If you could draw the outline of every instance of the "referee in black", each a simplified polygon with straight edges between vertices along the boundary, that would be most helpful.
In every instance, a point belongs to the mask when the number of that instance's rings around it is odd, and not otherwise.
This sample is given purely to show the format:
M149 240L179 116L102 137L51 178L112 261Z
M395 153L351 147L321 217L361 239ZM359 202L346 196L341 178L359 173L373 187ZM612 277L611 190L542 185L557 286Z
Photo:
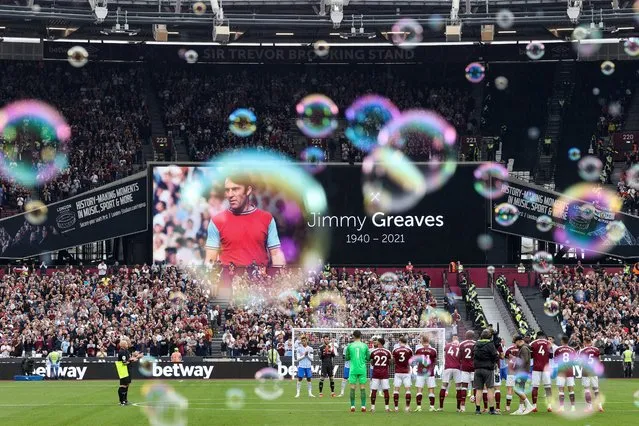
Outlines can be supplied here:
M319 385L319 396L323 398L323 389L325 376L330 379L331 396L335 398L334 379L333 375L334 367L333 361L336 354L335 352L335 348L328 335L323 335L323 343L320 347L319 350L321 361L321 371Z
M129 367L130 363L137 361L142 355L138 353L131 354L129 350L130 343L127 338L120 339L120 349L117 356L116 368L120 381L120 385L118 389L118 394L121 407L122 406L129 405L128 400L128 388L131 382L131 377Z

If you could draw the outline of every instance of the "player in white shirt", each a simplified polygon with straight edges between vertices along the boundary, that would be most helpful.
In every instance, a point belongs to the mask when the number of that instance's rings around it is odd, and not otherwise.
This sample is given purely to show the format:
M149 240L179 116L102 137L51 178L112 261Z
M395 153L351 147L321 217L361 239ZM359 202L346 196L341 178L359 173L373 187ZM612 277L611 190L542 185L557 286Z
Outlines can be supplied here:
M299 398L302 380L306 377L308 386L308 397L315 397L312 393L312 385L311 381L312 377L312 369L311 371L313 356L313 348L308 345L308 340L306 336L301 338L301 344L296 351L296 359L298 362L298 373L297 392L295 398Z
M348 343L346 343L343 348L344 364L343 380L342 381L340 395L339 393L338 397L343 397L345 389L348 383L350 368L350 361L345 358L348 345Z

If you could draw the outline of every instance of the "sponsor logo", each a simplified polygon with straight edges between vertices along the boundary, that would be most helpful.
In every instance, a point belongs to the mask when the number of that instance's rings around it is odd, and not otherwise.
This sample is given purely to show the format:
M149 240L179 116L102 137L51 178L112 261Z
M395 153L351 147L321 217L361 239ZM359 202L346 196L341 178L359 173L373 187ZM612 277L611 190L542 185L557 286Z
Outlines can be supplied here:
M57 208L58 214L56 218L56 223L59 229L64 230L73 227L75 224L77 219L72 209L72 205L68 204L70 205L65 205Z
M174 377L197 378L210 379L214 369L214 366L200 366L186 365L177 363L170 366L163 366L155 364L153 367L152 374L153 377L167 377L165 378Z
M87 370L87 367L60 366L59 371L60 377L72 378L78 380L83 380ZM42 366L34 369L34 373L41 376L48 377L47 371L47 367Z

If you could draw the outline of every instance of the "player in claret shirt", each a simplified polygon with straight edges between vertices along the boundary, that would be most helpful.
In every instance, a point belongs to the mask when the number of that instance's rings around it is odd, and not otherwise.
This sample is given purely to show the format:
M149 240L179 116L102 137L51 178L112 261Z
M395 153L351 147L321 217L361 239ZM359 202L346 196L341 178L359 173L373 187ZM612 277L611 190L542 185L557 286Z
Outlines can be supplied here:
M406 337L399 337L399 346L393 350L392 354L393 356L395 366L394 387L394 394L393 392L395 412L399 411L399 391L401 386L403 385L406 391L405 396L406 404L405 411L410 412L411 392L411 387L412 383L411 378L411 369L409 363L410 358L413 356L413 352L410 347L407 346L407 341Z
M590 337L585 337L583 341L584 347L578 352L581 357L587 358L586 365L583 370L582 384L584 388L586 405L585 411L589 412L593 410L592 403L591 388L594 393L596 401L599 395L598 378L595 371L595 364L600 360L600 350L596 347L592 346L592 341ZM598 408L599 412L604 412L604 410L601 403L599 401Z
M371 412L375 412L375 404L378 390L383 390L385 403L385 411L389 413L389 387L389 369L392 359L392 355L390 351L384 348L385 340L381 337L377 339L377 347L370 353L370 358L372 369L371 392Z
M568 387L571 406L571 411L575 411L575 396L574 392L575 380L572 367L576 357L576 351L568 345L569 340L567 336L562 336L561 341L562 345L555 350L553 358L556 366L561 368L557 375L556 382L558 388L559 402L558 412L563 412L565 399L564 386Z
M444 366L444 370L442 374L442 384L439 396L439 411L443 410L445 397L448 395L448 389L451 379L455 381L456 391L457 411L460 410L461 397L460 376L459 341L457 335L453 335L451 342L446 344L444 350L445 357Z
M530 346L532 354L533 363L532 384L532 394L533 412L537 412L538 387L543 381L547 404L547 411L552 413L551 400L552 395L551 382L551 376L549 367L550 359L552 355L552 344L546 339L546 335L541 331L537 333L537 339L531 342Z
M465 412L465 404L468 391L468 387L472 382L472 374L474 371L474 351L475 343L474 338L475 336L473 330L466 331L466 340L460 343L459 348L459 352L461 375L460 382L461 380L461 389L460 412Z
M515 381L516 377L518 360L519 350L516 344L512 344L514 345L509 346L504 353L504 358L507 363L507 367L508 371L506 381L507 394L506 399L506 411L510 413L511 404L513 396L513 389L515 385Z
M437 358L437 352L435 348L430 345L430 338L427 336L422 336L420 345L416 348L415 354L418 355L424 356L425 361L425 365L422 363L419 364L417 370L417 375L415 384L417 389L416 399L417 405L416 411L421 411L422 393L425 384L427 385L429 393L430 411L436 411L434 404L435 404L435 400L434 389L436 385L434 370Z

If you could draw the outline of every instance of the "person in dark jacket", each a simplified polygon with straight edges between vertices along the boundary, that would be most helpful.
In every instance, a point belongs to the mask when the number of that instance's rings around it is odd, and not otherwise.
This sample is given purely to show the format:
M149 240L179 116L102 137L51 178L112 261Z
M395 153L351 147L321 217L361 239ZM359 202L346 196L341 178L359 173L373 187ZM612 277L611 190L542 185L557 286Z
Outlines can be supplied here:
M479 404L482 399L483 390L485 386L488 394L488 399L490 407L490 415L496 415L494 403L494 376L495 366L499 359L499 355L492 338L492 332L488 329L481 332L480 339L475 343L474 354L474 366L475 370L474 381L476 408L476 414L481 414L481 410Z

